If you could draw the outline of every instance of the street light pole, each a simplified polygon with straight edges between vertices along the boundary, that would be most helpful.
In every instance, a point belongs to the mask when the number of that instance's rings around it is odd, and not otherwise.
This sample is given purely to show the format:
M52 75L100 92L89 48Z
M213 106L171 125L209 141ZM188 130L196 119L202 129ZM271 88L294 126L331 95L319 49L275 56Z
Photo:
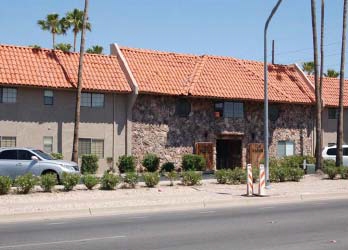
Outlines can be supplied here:
M265 163L266 183L266 187L270 187L269 170L269 149L268 151L269 143L269 136L268 115L268 78L267 57L267 32L269 24L273 16L276 12L278 8L282 1L283 0L278 0L277 4L276 4L267 20L265 24L264 33L264 145Z

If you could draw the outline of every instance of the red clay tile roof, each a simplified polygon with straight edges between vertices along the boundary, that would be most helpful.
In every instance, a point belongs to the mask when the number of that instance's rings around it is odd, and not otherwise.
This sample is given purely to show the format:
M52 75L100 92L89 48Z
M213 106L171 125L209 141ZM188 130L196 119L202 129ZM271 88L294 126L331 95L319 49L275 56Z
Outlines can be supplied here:
M58 50L36 49L27 47L0 45L0 84L30 86L50 88L76 88L79 56L79 53L65 53ZM110 56L89 54L85 54L84 60L83 79L83 89L93 91L103 91L130 92L131 89L123 72L115 56Z
M325 106L338 107L339 103L339 83L340 79L338 78L333 78L325 77L323 80L322 98ZM344 93L344 100L343 105L348 108L348 80L345 80ZM307 76L312 82L314 86L314 76L310 75L312 76Z
M263 100L263 63L236 59L228 57L208 56L198 56L129 48L121 48L121 49L139 86L139 92L144 93L178 95L188 95L199 97L222 98L261 101ZM295 103L312 104L314 99L313 89L300 72L292 65L288 66L280 65L269 65L269 100L272 102L285 102Z

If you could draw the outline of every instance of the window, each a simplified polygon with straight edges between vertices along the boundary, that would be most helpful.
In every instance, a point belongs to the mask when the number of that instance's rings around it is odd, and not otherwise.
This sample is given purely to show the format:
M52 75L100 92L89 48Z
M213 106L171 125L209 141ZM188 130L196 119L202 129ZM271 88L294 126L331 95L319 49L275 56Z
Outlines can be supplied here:
M278 119L279 115L279 106L277 105L270 105L269 108L269 120L274 122Z
M82 93L81 98L81 106L84 107L104 107L104 94L92 93Z
M13 88L0 88L0 103L16 103L17 89Z
M45 90L44 93L44 105L53 105L53 91L51 90Z
M336 148L331 148L327 150L327 155L335 156L337 151Z
M220 117L221 116L229 118L243 118L244 116L244 104L240 102L218 102L214 104L214 109L217 114L218 112Z
M17 150L4 150L6 151L2 151L0 154L0 161L1 159L4 160L16 160L17 158Z
M98 158L104 158L104 140L98 139L79 139L79 156L81 156L85 154L92 154L98 156Z
M0 147L16 147L16 137L5 136L1 136L3 137L0 137Z
M44 151L48 153L52 153L53 151L53 137L49 136L45 136L43 139L43 147Z
M277 153L278 157L290 156L294 155L295 148L294 147L294 142L292 141L280 141L278 142Z
M35 155L30 152L26 150L17 150L17 159L20 160L31 160L31 157Z
M338 117L338 109L334 108L329 108L328 111L328 119L337 119Z
M184 99L181 99L177 101L176 106L175 113L180 117L188 117L191 111L191 105L189 101Z

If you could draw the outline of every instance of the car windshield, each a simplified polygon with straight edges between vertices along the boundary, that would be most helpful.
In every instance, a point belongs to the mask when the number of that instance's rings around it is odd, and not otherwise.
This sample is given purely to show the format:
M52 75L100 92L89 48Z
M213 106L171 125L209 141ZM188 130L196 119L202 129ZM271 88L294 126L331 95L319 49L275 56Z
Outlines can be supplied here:
M50 155L40 150L33 150L33 152L40 156L42 158L46 160L54 160L54 158Z

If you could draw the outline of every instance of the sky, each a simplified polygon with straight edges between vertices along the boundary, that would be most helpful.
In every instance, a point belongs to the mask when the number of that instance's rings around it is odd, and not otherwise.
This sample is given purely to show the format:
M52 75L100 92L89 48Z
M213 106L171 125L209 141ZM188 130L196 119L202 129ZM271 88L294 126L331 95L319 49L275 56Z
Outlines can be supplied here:
M229 56L238 58L263 61L263 31L265 22L277 0L90 0L89 13L89 20L92 26L92 31L87 33L86 42L87 49L93 45L100 45L104 47L104 53L109 54L109 45L114 42L122 46L201 55L203 54ZM21 45L25 46L35 44L51 49L52 40L50 33L41 30L37 23L38 19L44 19L48 13L57 13L63 17L67 12L75 8L84 9L84 0L0 0L0 7L0 44ZM313 60L311 18L310 0L283 0L269 27L268 37L269 41L268 47L271 52L271 41L275 39L275 62L282 64L300 63ZM332 68L339 72L342 28L343 0L327 0L326 4L325 23L325 68ZM70 32L65 36L59 36L56 42L73 43L73 36ZM320 22L320 1L317 1L318 29Z

